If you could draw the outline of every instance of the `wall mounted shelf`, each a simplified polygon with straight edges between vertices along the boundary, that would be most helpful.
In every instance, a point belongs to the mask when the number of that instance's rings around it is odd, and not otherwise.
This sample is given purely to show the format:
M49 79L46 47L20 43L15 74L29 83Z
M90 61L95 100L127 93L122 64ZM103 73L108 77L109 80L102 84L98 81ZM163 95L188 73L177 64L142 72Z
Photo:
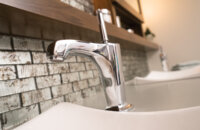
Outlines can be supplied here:
M56 30L61 29L64 33L67 29L64 24L70 24L84 28L99 32L98 22L96 17L88 14L65 4L64 4L58 0L0 0L0 33L7 33L17 35L21 35L35 37L43 37L40 33L42 30L42 28L52 28L52 32L55 28ZM106 23L107 30L109 35L121 39L128 41L135 44L143 46L150 49L158 49L158 45L155 43L146 40L146 39L135 34L129 33L124 29L118 28L114 25ZM33 29L30 33L24 29L29 27ZM24 23L24 26L17 26L18 23ZM21 28L21 33L14 30Z

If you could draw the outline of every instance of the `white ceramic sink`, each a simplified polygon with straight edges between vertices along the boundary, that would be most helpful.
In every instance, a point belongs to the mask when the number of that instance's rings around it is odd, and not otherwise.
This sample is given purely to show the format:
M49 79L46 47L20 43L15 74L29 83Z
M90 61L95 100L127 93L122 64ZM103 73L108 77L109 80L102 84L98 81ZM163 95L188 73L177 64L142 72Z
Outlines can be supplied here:
M177 71L161 72L163 71L152 71L145 77L135 77L134 81L136 85L144 84L148 84L150 83L166 81L175 80L190 78L196 77L200 77L200 65L192 68L191 68L183 70Z
M200 130L200 88L200 78L194 78L196 79L191 79L179 81L175 81L164 83L160 83L152 85L134 86L130 84L126 87L127 101L135 106L134 110L130 112L112 112L103 110L99 110L106 106L103 93L100 93L96 96L89 99L83 101L82 104L84 106L67 103L61 103L35 118L19 127L15 130ZM88 106L90 107L83 107Z
M196 107L192 108L176 110L167 111L149 112L112 112L101 110L94 109L68 103L61 103L44 113L25 124L17 128L16 130L200 130L199 120L200 122L200 107Z

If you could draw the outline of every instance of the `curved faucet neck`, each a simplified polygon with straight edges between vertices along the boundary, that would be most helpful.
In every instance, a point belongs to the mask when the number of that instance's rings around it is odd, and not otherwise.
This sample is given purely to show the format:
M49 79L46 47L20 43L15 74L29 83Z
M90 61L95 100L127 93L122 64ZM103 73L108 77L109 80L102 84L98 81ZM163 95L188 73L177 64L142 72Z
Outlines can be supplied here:
M105 44L87 43L81 41L73 40L59 40L54 43L48 47L48 52L51 57L52 60L59 61L63 61L69 54L78 55L83 55L91 58L97 66L99 71L100 71L101 76L101 80L103 84L107 103L107 108L109 108L118 107L120 111L120 109L127 105L125 96L124 85L124 77L122 71L121 54L120 50L120 46L117 44L109 43Z

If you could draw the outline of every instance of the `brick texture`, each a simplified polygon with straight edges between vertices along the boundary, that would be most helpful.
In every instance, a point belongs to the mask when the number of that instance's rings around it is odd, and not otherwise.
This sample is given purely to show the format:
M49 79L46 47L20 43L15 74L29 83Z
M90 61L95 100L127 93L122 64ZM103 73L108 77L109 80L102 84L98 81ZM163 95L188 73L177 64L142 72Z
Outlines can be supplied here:
M56 64L49 64L48 68L49 66L49 70L50 74L56 74L61 73L65 73L69 72L69 68L68 63L60 63Z
M39 64L35 65L17 65L18 74L19 78L32 77L36 76L40 76L47 75L48 73L46 64Z
M74 82L75 81L79 81L79 76L78 72L76 72L72 73L62 74L62 77L63 83Z
M96 86L100 84L100 80L98 76L97 78L91 79L88 80L89 86Z
M83 89L88 88L88 84L87 80L81 80L83 81L78 81L73 83L74 92L75 91L77 91Z
M80 79L82 80L86 79L93 78L93 72L91 71L83 71L85 72L80 72Z
M4 80L15 79L16 78L15 67L13 66L0 66L0 80Z
M50 60L47 58L46 53L42 52L34 52L32 53L33 59L33 63L50 63Z
M0 96L12 95L13 94L24 92L32 90L35 90L36 89L34 80L33 78L30 78L26 79L20 79L12 80L4 81L0 81Z
M71 72L82 71L86 70L85 69L85 67L84 63L69 63L70 69Z
M46 89L42 89L37 91L32 91L24 93L22 93L22 100L23 106L26 106L36 103L50 99L51 99L51 97L50 88L44 88Z
M38 107L38 105L31 105L33 106L26 107L12 111L10 111L6 113L3 114L3 129L11 129L31 119L39 114Z
M40 102L41 111L43 112L52 107L53 106L54 106L59 103L62 102L64 102L64 97L59 97L51 100Z
M20 99L19 94L17 94L15 95L8 96L4 97L0 97L0 113L6 112L12 110L19 108L20 108Z
M30 54L29 52L12 52L0 51L0 57L1 61L0 59L0 64L4 65L5 64L29 64L31 63L31 59Z
M92 62L87 62L85 63L86 65L86 69L89 70L97 69L96 65Z
M36 79L38 89L39 88L43 88L47 87L54 86L61 84L61 82L60 75L50 75L52 76L38 77Z
M74 91L72 89L72 84L61 84L63 85L52 87L53 98L54 97L59 97L63 95L65 95Z
M14 37L16 38L13 38L14 45L14 49L17 50L26 50L39 51L43 51L42 42L41 40L30 39L26 38L20 38Z
M12 50L10 37L5 35L0 35L0 49L3 50Z

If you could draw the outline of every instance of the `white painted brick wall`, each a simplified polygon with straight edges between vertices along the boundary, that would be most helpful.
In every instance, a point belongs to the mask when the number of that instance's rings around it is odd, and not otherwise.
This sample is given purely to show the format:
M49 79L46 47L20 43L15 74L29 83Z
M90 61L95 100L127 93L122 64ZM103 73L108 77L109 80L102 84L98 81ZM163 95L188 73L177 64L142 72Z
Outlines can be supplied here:
M30 77L39 76L48 75L47 66L46 64L36 64L34 65L17 65L18 74L19 78Z
M0 66L0 80L4 80L15 79L16 78L15 67L13 66Z
M24 38L14 37L13 39L14 45L14 49L17 50L25 50L40 51L44 51L43 49L42 40L38 40L34 39Z
M66 98L69 98L69 101L73 103L78 103L82 101L83 99L82 95L80 91L76 92L75 92L68 95L67 96Z
M36 89L34 80L33 78L29 78L27 79L19 79L4 81L0 81L0 96L4 96L14 94L28 91L33 90L35 90Z
M69 56L63 61L66 62L76 62L76 57L74 56Z
M96 65L92 62L87 62L85 63L86 65L86 69L89 70L97 69Z
M36 103L50 99L51 99L51 97L50 88L44 88L46 89L42 89L28 92L22 93L22 100L23 106L26 106Z
M84 72L79 72L80 76L81 81L82 80L86 79L93 78L93 72L91 71L82 71Z
M6 112L12 110L19 108L20 108L20 99L19 94L17 94L15 95L8 96L4 97L0 97L0 113Z
M58 63L56 64L48 64L50 74L56 74L61 73L65 73L69 72L69 68L68 63Z
M69 1L71 0L62 0L60 1L66 4L69 4Z
M62 77L63 83L67 83L77 81L79 81L79 76L78 72L73 72L75 73L70 73L62 74Z
M59 97L51 100L40 102L41 113L42 112L43 112L52 107L53 106L54 106L59 103L62 102L64 102L64 97L62 96L63 97Z
M50 63L51 62L47 57L46 53L42 52L32 52L33 59L33 63Z
M0 35L0 49L3 50L12 50L10 37L5 35Z
M100 80L98 76L97 78L89 79L88 80L89 86L96 86L100 84Z
M52 87L53 98L54 97L59 97L63 95L65 95L74 91L72 89L72 84L71 83L69 84L63 84L58 86Z
M1 58L0 63L1 65L8 64L29 64L31 63L31 59L30 54L29 52L14 52L0 51L0 60Z
M38 105L31 105L33 106L26 107L12 111L10 111L6 113L3 114L3 129L11 129L29 120L38 115L39 115L39 112Z
M84 98L96 95L96 90L93 86L92 88L90 88L82 90L82 94L83 98Z
M93 70L93 73L94 77L99 77L100 75L99 76L99 71L97 70Z
M83 89L88 88L88 84L87 80L81 80L83 81L79 81L73 82L73 86L75 92L76 91Z
M61 84L61 80L60 75L50 75L52 76L38 77L36 79L38 89L39 88L43 88L53 86L60 85Z
M84 71L85 70L85 66L84 63L69 63L70 69L71 72Z
M89 62L90 60L88 57L78 56L77 57L77 62Z
M70 0L69 3L71 6L83 11L84 11L84 6L83 5L79 3L74 0Z

